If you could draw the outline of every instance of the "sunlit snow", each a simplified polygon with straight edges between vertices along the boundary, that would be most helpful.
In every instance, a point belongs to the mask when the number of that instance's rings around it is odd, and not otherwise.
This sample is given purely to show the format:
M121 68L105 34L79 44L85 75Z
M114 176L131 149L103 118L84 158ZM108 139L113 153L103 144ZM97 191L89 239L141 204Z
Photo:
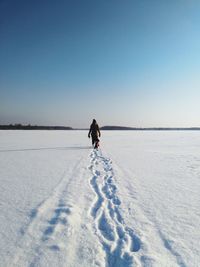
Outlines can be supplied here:
M198 131L103 131L99 150L93 150L91 146L91 140L87 138L87 131L0 131L0 266L7 267L43 266L90 267L96 266L107 267L129 267L134 266L155 267L193 267L200 266L200 250L199 246L200 234L200 136Z

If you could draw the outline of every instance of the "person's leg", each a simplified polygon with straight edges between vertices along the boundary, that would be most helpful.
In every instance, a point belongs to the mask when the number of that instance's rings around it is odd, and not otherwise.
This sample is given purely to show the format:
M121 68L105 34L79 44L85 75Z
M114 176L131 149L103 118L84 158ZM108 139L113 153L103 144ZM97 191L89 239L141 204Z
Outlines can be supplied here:
M98 148L99 144L99 140L97 136L95 140L95 148Z
M93 135L92 137L92 145L93 147L95 143L95 139Z
M95 149L96 147L97 149L99 140L97 136L98 135L92 135L92 144Z

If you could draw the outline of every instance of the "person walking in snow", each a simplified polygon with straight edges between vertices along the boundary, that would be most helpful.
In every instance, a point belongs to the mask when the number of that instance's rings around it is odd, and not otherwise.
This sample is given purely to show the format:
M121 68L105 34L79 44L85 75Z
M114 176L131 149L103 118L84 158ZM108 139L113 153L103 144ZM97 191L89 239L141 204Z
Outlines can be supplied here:
M97 149L99 145L99 138L101 135L99 127L95 119L94 118L90 127L90 128L88 135L89 139L91 135L92 138L92 146Z

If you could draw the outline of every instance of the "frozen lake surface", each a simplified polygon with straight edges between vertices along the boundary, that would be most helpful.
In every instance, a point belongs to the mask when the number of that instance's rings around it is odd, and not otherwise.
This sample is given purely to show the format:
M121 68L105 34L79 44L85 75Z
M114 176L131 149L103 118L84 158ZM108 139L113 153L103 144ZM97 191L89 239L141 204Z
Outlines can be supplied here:
M190 131L103 131L99 151L92 150L86 131L0 131L0 266L5 267L43 266L88 267L98 266L105 267L125 267L138 266L149 267L153 266L160 267L195 267L200 266L200 249L199 245L200 233L200 132Z

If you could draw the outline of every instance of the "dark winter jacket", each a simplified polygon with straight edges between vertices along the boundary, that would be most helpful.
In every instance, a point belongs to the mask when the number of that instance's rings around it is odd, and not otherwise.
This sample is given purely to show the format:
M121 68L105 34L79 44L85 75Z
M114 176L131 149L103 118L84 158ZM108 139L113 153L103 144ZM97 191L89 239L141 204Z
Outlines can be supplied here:
M91 136L95 136L98 137L99 136L100 138L100 134L101 135L99 127L97 123L92 123L90 127L90 129L88 135L89 137L91 133Z

